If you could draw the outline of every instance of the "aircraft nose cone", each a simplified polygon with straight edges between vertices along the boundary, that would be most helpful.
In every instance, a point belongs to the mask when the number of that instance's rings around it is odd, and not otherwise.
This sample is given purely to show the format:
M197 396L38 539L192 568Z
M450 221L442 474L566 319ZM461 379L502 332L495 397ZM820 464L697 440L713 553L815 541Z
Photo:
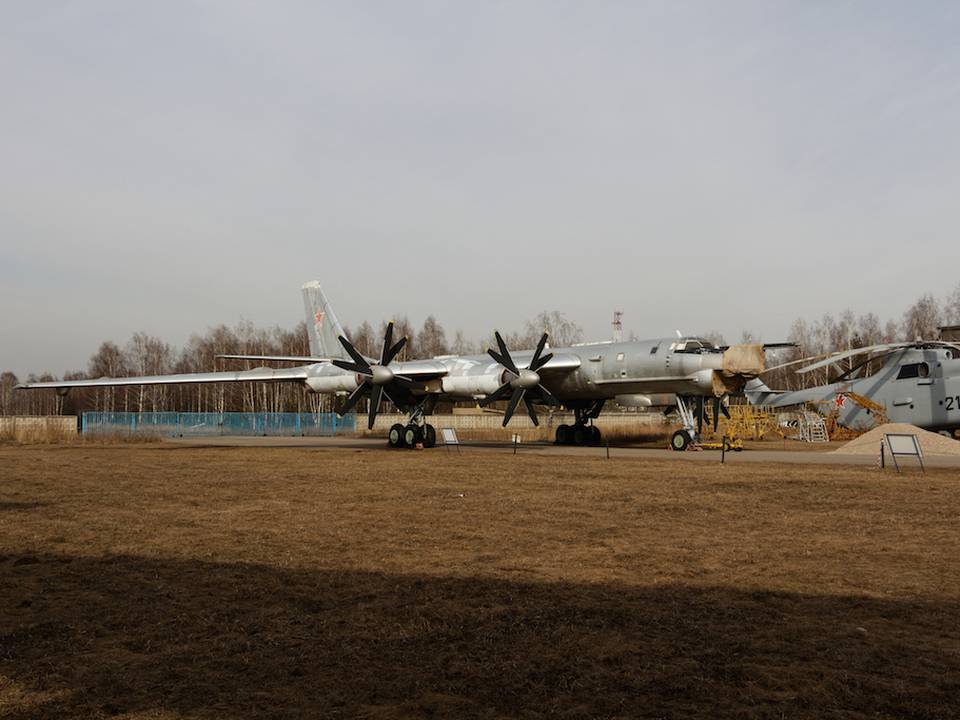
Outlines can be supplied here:
M537 372L526 369L522 369L519 376L512 383L515 387L527 389L536 387L540 382L540 377Z
M374 385L385 385L390 383L394 377L393 371L388 367L379 365L371 366L372 377L371 380Z

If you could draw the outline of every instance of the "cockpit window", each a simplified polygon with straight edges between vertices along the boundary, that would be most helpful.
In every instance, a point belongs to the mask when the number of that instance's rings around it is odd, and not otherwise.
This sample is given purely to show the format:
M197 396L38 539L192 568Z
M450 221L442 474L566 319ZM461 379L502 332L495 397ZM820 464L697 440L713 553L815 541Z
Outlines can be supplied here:
M710 341L697 338L688 338L677 344L675 350L678 353L690 353L699 354L714 350L714 345Z
M898 374L897 379L924 378L929 377L929 367L926 362L906 364L901 367Z

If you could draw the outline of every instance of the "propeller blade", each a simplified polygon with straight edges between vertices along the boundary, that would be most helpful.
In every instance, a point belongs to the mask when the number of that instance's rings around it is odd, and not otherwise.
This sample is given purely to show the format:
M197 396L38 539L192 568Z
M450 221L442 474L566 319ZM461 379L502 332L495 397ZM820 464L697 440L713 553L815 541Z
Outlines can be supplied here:
M381 349L381 365L387 365L389 361L387 357L392 344L392 339L394 323L391 320L387 325L384 336L383 343Z
M399 384L411 389L415 388L419 388L423 387L422 384L405 376L398 375L394 375L392 382Z
M505 412L502 425L504 428L512 417L519 403L524 397L526 392L524 388L517 388L512 395Z
M366 359L365 359L343 335L338 336L338 340L357 365L359 365L366 368L368 373L370 366Z
M503 425L506 426L518 406L520 401L524 401L528 414L535 425L540 424L534 407L534 401L553 406L559 406L560 402L541 383L530 389L530 394L526 393L527 388L514 388L508 381L478 403L485 406L504 398L512 391L513 392L505 412ZM520 372L498 330L494 332L499 351L487 348L487 353L510 374L520 378ZM553 353L543 354L549 335L546 331L541 337L530 360L529 369L535 372L552 359Z
M382 364L386 365L393 361L393 360L407 343L407 337L403 337L395 344L390 348L384 359Z
M351 410L356 404L360 398L371 385L370 381L365 381L355 389L348 397L341 409L339 413L341 417Z
M504 363L500 363L515 374L519 376L519 371L510 354L502 337L498 331L495 331L495 336L502 358L508 362Z
M712 421L714 434L718 431L718 426L720 413L721 397L714 397L713 402Z
M553 357L553 353L546 353L548 354L541 356L535 366L533 362L531 362L530 369L536 371L546 365Z
M539 426L538 418L533 403L529 397L525 395L523 399L528 415L535 426Z
M511 362L495 351L488 348L487 352L489 356L493 358L496 362L505 368L509 370Z
M478 402L481 407L484 407L503 398L510 393L512 387L509 383L505 383L492 393Z
M372 430L377 413L378 413L383 389L381 385L372 385L371 395L369 403L368 414L368 429Z
M539 367L538 362L541 355L546 344L549 334L545 331L539 341L530 362L529 367L531 370L535 370Z
M369 376L371 374L369 367L363 367L357 364L342 360L335 359L331 360L331 364L341 369Z
M720 406L721 411L723 414L727 419L731 419L731 417L729 409L725 405L721 403Z
M556 407L560 406L560 401L547 390L542 383L537 386L537 390L541 396L541 401L545 404Z

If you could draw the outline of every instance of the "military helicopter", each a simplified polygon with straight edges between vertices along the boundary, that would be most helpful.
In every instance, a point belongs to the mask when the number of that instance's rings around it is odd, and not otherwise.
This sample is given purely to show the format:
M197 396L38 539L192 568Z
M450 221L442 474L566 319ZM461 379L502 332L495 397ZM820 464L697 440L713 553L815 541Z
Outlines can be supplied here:
M918 339L912 342L887 343L831 353L796 371L802 376L823 368L832 368L840 374L830 383L796 391L772 391L758 376L745 384L744 393L751 404L777 408L810 404L823 413L835 413L838 425L855 430L865 430L885 421L905 423L952 436L960 427L960 342L934 341ZM808 362L816 358L806 358L777 367ZM846 369L840 364L849 360Z

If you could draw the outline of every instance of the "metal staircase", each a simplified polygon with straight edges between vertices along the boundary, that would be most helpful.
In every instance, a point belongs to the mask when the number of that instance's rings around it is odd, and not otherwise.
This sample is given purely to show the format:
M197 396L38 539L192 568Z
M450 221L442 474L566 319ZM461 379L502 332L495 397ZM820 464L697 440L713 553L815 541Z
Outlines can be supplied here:
M824 419L817 413L809 412L805 412L802 420L799 424L800 435L800 439L805 442L820 443L825 443L829 441L829 437Z

